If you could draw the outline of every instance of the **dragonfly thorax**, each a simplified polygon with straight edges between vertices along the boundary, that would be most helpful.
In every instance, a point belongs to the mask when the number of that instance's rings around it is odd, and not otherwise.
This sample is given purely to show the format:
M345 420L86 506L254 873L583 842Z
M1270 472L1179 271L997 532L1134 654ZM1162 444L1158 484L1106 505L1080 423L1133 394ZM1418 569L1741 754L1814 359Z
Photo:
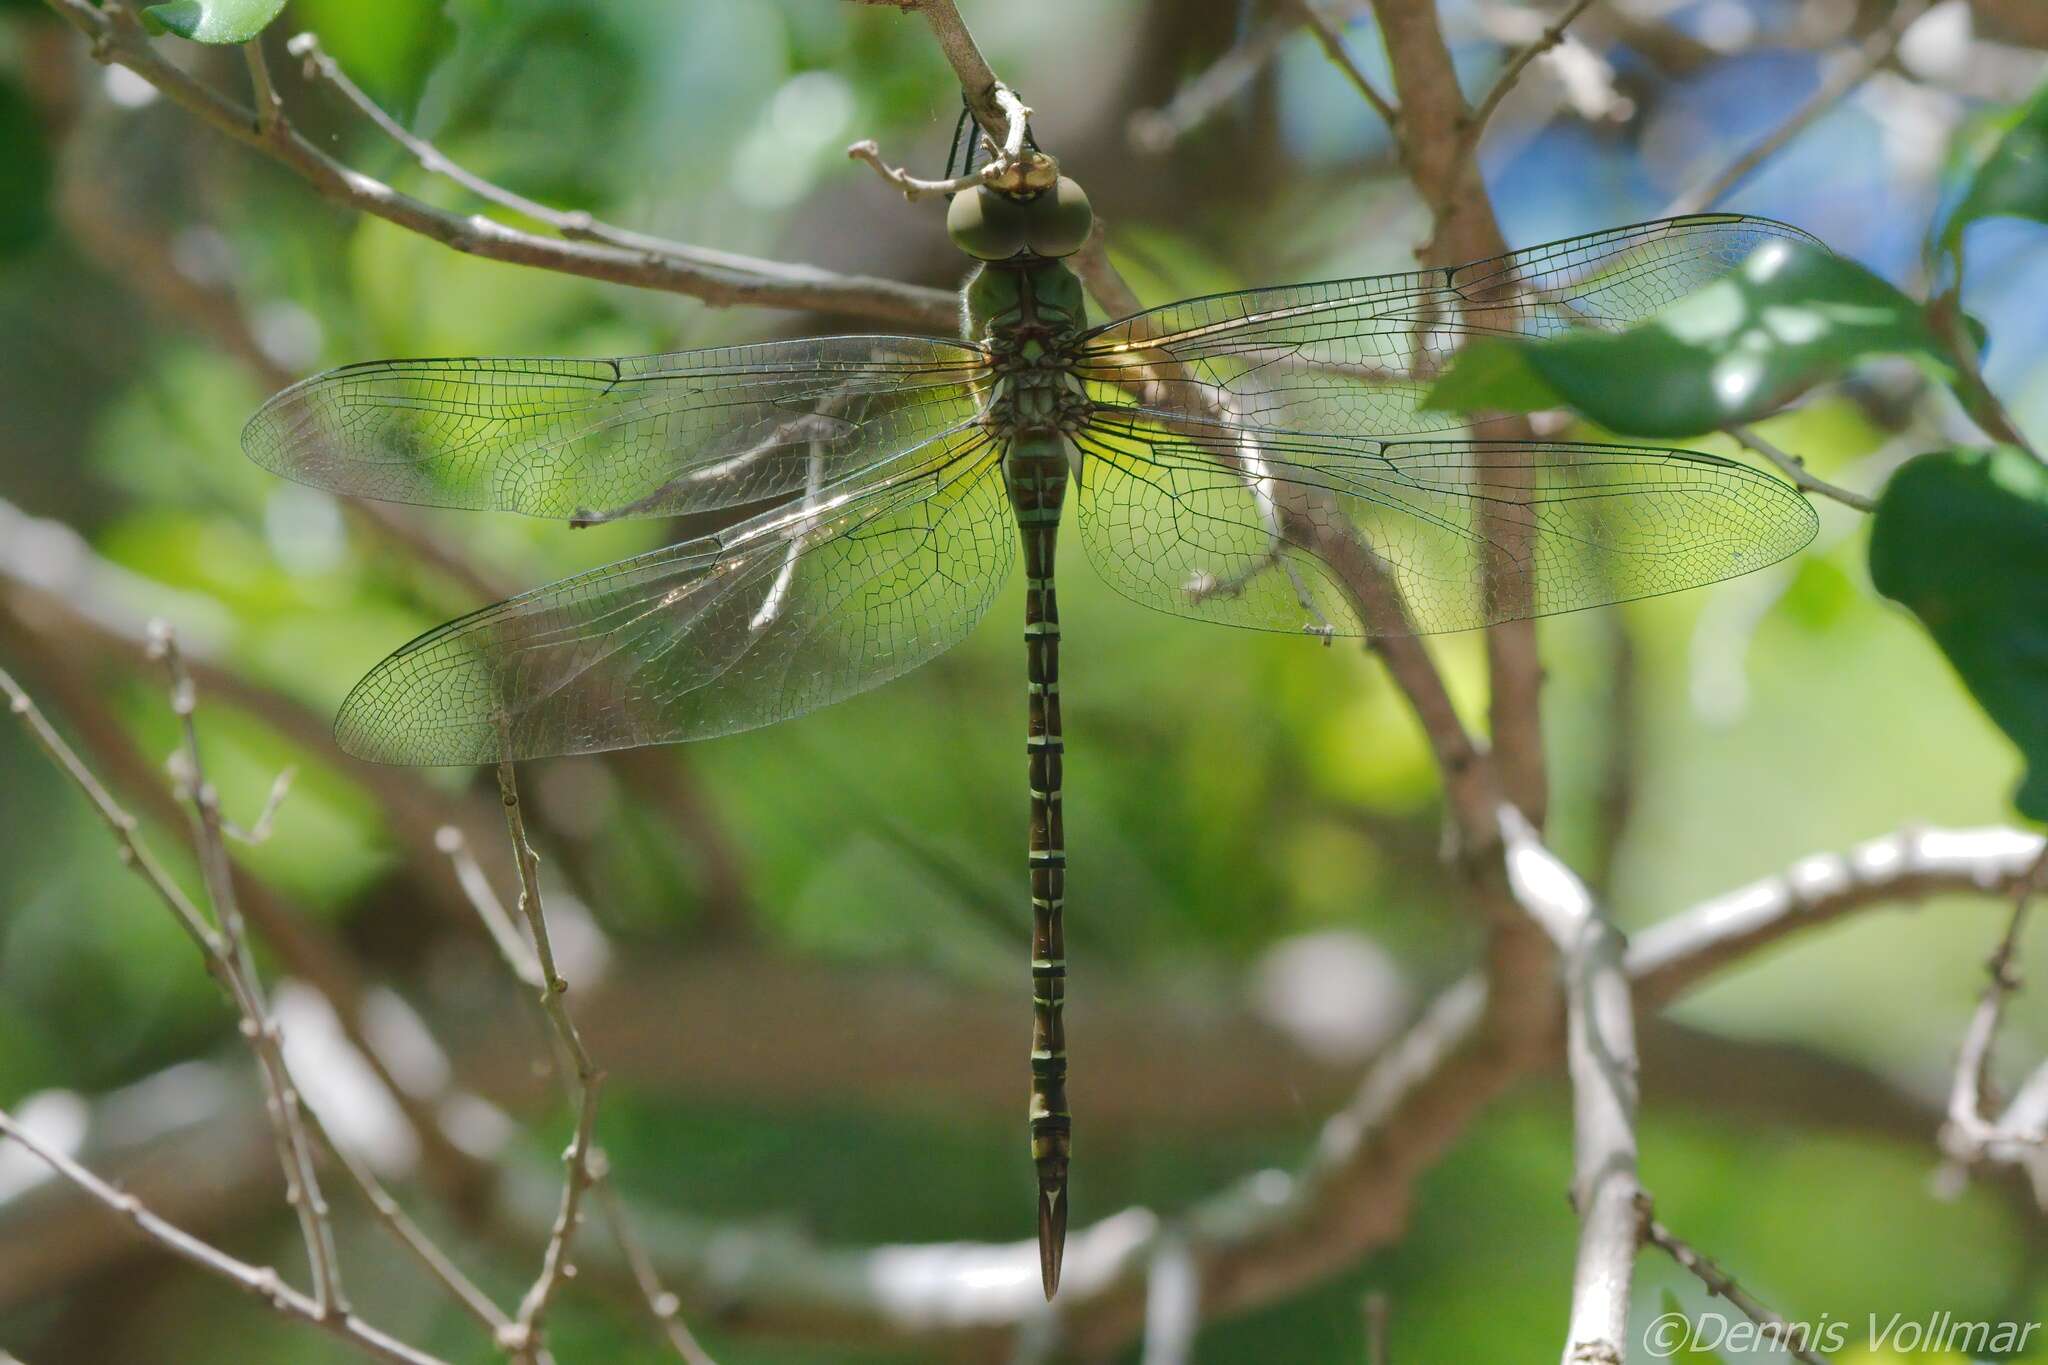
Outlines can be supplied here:
M985 266L969 284L966 293L968 336L986 346L996 378L983 414L983 424L995 435L1005 438L1074 431L1088 419L1091 404L1076 375L1077 348L1085 317L1079 280L1058 261L1036 260L1028 264L1007 262Z

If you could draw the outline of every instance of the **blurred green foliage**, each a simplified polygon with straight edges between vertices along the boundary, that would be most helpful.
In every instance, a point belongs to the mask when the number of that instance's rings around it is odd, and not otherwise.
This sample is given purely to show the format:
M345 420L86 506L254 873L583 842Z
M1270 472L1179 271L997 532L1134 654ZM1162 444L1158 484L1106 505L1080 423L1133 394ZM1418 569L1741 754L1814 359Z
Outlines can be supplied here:
M628 353L848 328L844 320L721 310L482 262L333 207L169 108L84 76L75 130L11 105L37 14L0 11L0 405L9 427L0 498L75 525L130 581L124 608L163 612L239 677L323 721L370 663L479 598L451 576L398 552L327 497L268 478L237 453L238 426L276 378L192 317L139 302L166 268L229 294L276 371L387 355ZM1291 935L1336 929L1372 937L1421 988L1461 970L1477 938L1439 861L1438 783L1420 732L1376 663L1361 651L1205 628L1130 606L1074 559L1063 579L1074 990L1157 1001L1244 999L1246 971ZM891 9L821 1L296 0L289 11L368 91L463 164L522 193L705 245L950 286L962 275L930 205L906 206L842 156L856 135L935 171L959 104L925 31ZM2001 822L2020 765L1914 621L1873 590L1862 517L1824 504L1822 539L1798 560L1731 584L1542 625L1556 842L1634 928L1803 857L1909 824ZM914 966L957 988L1019 994L1023 953L1021 705L1015 581L984 632L911 678L795 724L670 752L736 845L766 950L861 968ZM993 61L1040 108L1040 134L1090 186L1118 261L1149 303L1226 288L1407 268L1426 228L1352 92L1306 41L1163 160L1128 150L1121 121L1201 69L1236 31L1233 5L967 5ZM2034 1210L1998 1184L1943 1201L1929 1191L1933 1122L1858 1129L1798 1108L1772 1108L1652 1075L1642 1150L1663 1216L1788 1315L2046 1313ZM236 1057L228 1017L181 936L117 863L86 811L12 729L0 730L0 1104L46 1090L108 1091L193 1057ZM766 1219L845 1240L1021 1236L1022 1123L937 1095L915 1110L838 1097L781 1107L617 1085L601 1129L624 1188L659 1214ZM1568 1119L1555 1089L1537 1085L1491 1115L1420 1185L1403 1242L1319 1289L1204 1331L1202 1360L1359 1359L1361 1291L1393 1295L1395 1361L1521 1361L1555 1352L1571 1258ZM1719 1039L1800 1048L1887 1092L1940 1093L1999 908L1947 902L1825 930L1719 978L1675 1014ZM406 848L364 770L211 692L200 711L210 768L232 815L249 819L282 765L301 772L270 843L237 853L247 868L432 1013L460 944L403 878ZM1722 165L1803 88L1755 52L1641 85L1635 126L1534 128L1486 172L1517 244L1654 215L1671 165ZM1801 256L1834 292L1828 372L1868 353L1922 348L1901 297L1938 188L1868 106L1825 119L1738 203L1814 230L1844 257ZM591 911L622 955L696 951L708 912L699 857L672 824L591 763L536 764L531 797L573 831ZM133 1274L113 1316L89 1298L0 1316L0 1344L36 1359L343 1360L340 1351L188 1277ZM1077 1219L1143 1200L1170 1214L1250 1169L1298 1163L1323 1115L1310 1104L1229 1126L1082 1124ZM2041 356L2039 238L1989 240L2039 191L1989 138L1972 227L1966 301L1987 317L2015 400ZM1872 490L1935 438L1905 422L1867 371L1761 427L1825 478ZM577 531L505 517L429 514L422 533L518 587L701 530L625 523ZM1908 465L1893 493L1931 515L1902 578L2040 615L2017 574L1928 579L1989 555L1972 465ZM75 735L94 699L154 767L175 738L155 672L87 652L61 675L33 642L2 634L0 653ZM411 1340L465 1362L490 1356L364 1219L343 1220L358 1298ZM277 61L291 110L317 145L434 203L477 209ZM1610 429L1699 431L1730 419L1640 337L1626 340ZM55 219L50 148L164 259L12 223ZM559 1318L565 1360L664 1359L632 1314L572 1291ZM705 1333L725 1363L914 1358L767 1342L712 1321ZM1484 728L1483 642L1458 636L1430 643L1467 721ZM532 1267L429 1211L435 1230L505 1298ZM2048 994L2026 993L2012 1007L2013 1064L2048 1047ZM1695 1281L1650 1260L1637 1309L1707 1305ZM760 1039L684 1036L658 1017L645 1027L675 1049L725 1049L773 1068ZM1783 397L1819 377L1815 355L1789 347L1758 392ZM535 1172L551 1173L569 1117L548 1115L522 1145ZM242 1254L295 1263L283 1219L239 1233ZM196 892L179 825L146 821L145 835ZM1074 1101L1089 1112L1089 1040L1076 1024ZM1499 58L1495 45L1460 42L1475 82ZM243 77L225 51L195 67L226 87ZM1990 687L2005 703L2039 720L2039 692ZM1742 308L1801 307L1758 282ZM453 806L469 774L424 776Z

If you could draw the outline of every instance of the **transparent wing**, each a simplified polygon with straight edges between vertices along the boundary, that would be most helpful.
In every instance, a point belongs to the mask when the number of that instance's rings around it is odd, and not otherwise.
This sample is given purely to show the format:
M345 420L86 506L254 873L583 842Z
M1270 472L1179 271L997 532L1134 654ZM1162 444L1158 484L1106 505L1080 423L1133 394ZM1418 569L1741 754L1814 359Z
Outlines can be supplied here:
M1792 554L1811 540L1818 526L1811 507L1791 486L1738 463L1705 454L1621 445L1419 439L1383 442L1340 436L1267 435L1134 411L1100 412L1073 438L1082 453L1078 515L1082 539L1098 572L1122 595L1167 612L1266 630L1354 635L1455 631L1681 590L1749 572ZM1501 593L1503 602L1528 601L1527 609L1497 606L1482 586L1482 565L1498 556L1527 593ZM1401 594L1398 611L1380 596L1386 586Z
M663 549L536 589L431 631L385 659L355 688L337 721L337 739L352 754L385 762L452 764L586 752L715 736L766 725L855 695L914 668L960 641L978 620L1007 574L1017 537L999 472L1000 447L975 428L942 439L911 457L881 485L837 494L826 487L727 532Z
M308 379L271 398L245 427L243 446L254 462L287 478L340 493L388 501L457 508L502 510L583 522L706 511L787 496L805 485L815 453L822 451L829 483L877 466L974 416L985 379L984 352L966 344L914 337L866 336L787 341L618 359L467 359L383 361L347 366Z
M1761 219L1732 215L1704 215L1640 224L1540 246L1460 267L1230 293L1177 302L1105 325L1086 337L1078 369L1100 402L1141 404L1207 421L1238 422L1261 430L1383 436L1414 435L1466 425L1460 414L1420 410L1418 403L1450 354L1471 335L1546 337L1576 326L1619 331L1726 272L1768 238L1812 239L1798 229Z

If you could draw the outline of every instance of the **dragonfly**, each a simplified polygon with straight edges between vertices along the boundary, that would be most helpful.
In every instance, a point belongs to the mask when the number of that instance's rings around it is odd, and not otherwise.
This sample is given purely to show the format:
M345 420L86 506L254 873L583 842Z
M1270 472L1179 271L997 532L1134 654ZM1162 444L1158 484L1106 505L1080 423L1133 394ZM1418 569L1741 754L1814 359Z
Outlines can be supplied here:
M1690 450L1538 439L1423 406L1432 378L1465 338L1623 329L1799 230L1750 216L1696 215L1602 231L1467 265L1208 295L1091 326L1070 258L1088 237L1092 211L1080 186L1066 176L1019 194L983 186L953 196L950 237L976 264L964 289L961 339L892 334L796 339L634 357L413 359L345 365L277 393L247 424L244 449L263 468L337 494L438 507L495 510L585 525L622 518L721 515L725 528L536 588L433 629L392 652L353 688L335 724L341 749L389 764L480 764L702 739L775 724L862 693L934 659L970 634L1022 557L1033 1017L1028 1118L1042 1287L1053 1298L1065 1249L1072 1128L1067 1082L1063 741L1055 548L1068 501L1092 567L1119 594L1171 614L1312 638L1456 632L1691 588L1761 568L1797 552L1816 534L1816 514L1793 486L1736 461Z

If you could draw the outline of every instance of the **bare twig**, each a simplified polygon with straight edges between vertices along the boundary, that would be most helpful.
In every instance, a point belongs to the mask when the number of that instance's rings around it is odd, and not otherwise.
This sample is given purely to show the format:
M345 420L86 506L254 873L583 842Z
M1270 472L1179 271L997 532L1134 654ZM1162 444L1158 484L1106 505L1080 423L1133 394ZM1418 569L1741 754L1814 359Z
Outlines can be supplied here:
M314 1298L320 1306L346 1312L328 1207L322 1192L298 1094L286 1068L280 1033L268 1010L241 911L228 858L217 791L205 777L196 724L196 691L173 632L165 622L152 625L151 652L163 661L170 680L171 706L183 736L181 793L191 803L193 835L201 873L221 926L224 955L220 973L232 983L246 1038L257 1057L287 1183L286 1197L297 1213L315 1285Z
M1950 1094L1942 1144L1952 1157L1965 1163L1982 1158L1995 1144L2048 1144L2048 1131L2016 1132L1986 1116L1990 1060L2002 1020L2005 1003L2020 984L2014 963L2033 897L2048 874L2048 848L2044 850L2015 891L2007 925L1986 967L1989 979L1961 1043Z
M1640 1205L1644 1241L1666 1252L1677 1264L1700 1280L1712 1295L1720 1297L1765 1331L1765 1339L1775 1351L1783 1351L1806 1365L1828 1365L1826 1358L1809 1349L1810 1331L1791 1323L1749 1294L1735 1279L1652 1217L1651 1204L1646 1195Z
M339 162L309 142L282 116L267 132L253 112L228 98L162 56L128 5L97 6L89 0L46 0L89 40L94 59L125 67L222 133L275 159L309 182L323 196L475 256L616 283L689 295L715 305L745 304L844 313L938 330L956 326L957 301L950 292L747 257L724 256L714 265L692 249L666 243L629 248L602 242L559 240L522 231L490 218L441 210Z
M0 1111L0 1133L19 1143L63 1178L114 1213L130 1222L142 1236L183 1260L233 1284L287 1316L308 1322L342 1339L373 1358L410 1365L446 1365L439 1358L422 1352L375 1328L345 1310L322 1304L286 1285L275 1269L244 1263L154 1215L137 1200L106 1183L78 1163L37 1138L5 1113Z
M1399 112L1389 99L1375 87L1344 46L1342 36L1320 12L1312 0L1286 0L1287 5L1310 31L1329 58L1355 87L1360 95L1391 129L1398 125Z
M1826 497L1858 511L1868 513L1874 510L1876 504L1874 499L1819 478L1810 472L1802 459L1783 450L1747 426L1735 424L1726 430L1742 445L1764 456L1802 490Z
M1476 145L1496 110L1532 63L1563 41L1570 26L1592 4L1594 0L1574 0L1558 18L1534 40L1515 53L1475 108L1463 135L1469 149Z
M1638 1066L1631 995L1623 958L1624 941L1570 868L1543 846L1519 811L1503 806L1501 820L1509 882L1517 898L1556 944L1561 960L1567 1016L1566 1056L1573 1094L1575 1158L1572 1197L1582 1222L1563 1365L1609 1365L1627 1358L1630 1291L1641 1233L1635 1119L1638 1096Z
M521 885L519 908L525 920L540 981L538 1000L572 1065L573 1078L563 1077L577 1104L577 1120L571 1143L564 1153L565 1177L560 1205L544 1251L541 1270L520 1303L516 1321L501 1334L501 1340L521 1358L532 1359L544 1344L546 1315L563 1282L574 1274L569 1258L584 1196L593 1180L593 1130L603 1075L592 1061L564 999L569 986L558 971L546 924L538 880L538 857L526 836L513 763L500 763L497 775ZM523 977L522 962L515 960L510 965Z
M683 1321L678 1297L664 1287L652 1258L631 1225L630 1214L613 1181L601 1151L592 1157L594 1190L603 1206L615 1242L649 1311L678 1356L690 1365L716 1365L712 1358Z
M1039 151L1026 154L1025 143L1031 111L1012 91L998 83L993 97L1005 120L1001 133L983 133L980 138L989 158L980 169L945 180L922 179L899 167L891 166L882 158L878 144L872 139L859 140L847 148L848 157L868 164L912 201L934 195L949 195L981 186L1015 191L1048 189L1058 178L1057 160Z
M1929 7L1929 0L1900 0L1885 22L1866 36L1853 57L1830 72L1812 96L1765 137L1711 179L1675 197L1659 217L1681 216L1707 210L1889 61L1907 31Z

